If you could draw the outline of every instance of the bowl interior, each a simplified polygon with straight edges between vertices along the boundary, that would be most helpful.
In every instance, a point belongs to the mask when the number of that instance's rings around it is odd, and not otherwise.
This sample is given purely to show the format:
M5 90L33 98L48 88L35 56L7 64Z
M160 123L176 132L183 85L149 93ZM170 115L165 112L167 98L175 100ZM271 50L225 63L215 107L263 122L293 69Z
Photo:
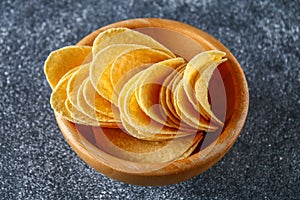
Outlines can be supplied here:
M161 19L148 22L136 20L116 23L103 28L91 34L78 43L80 45L91 45L98 33L109 28L123 26L137 30L150 36L163 44L177 55L189 60L195 55L206 50L217 49L226 52L228 60L220 65L214 73L209 85L209 94L213 112L224 122L224 126L218 131L214 133L208 133L203 141L194 154L187 158L163 165L134 163L122 160L108 154L103 149L99 149L95 144L93 133L90 127L81 126L75 125L63 119L56 115L58 123L66 139L80 157L97 170L111 177L124 181L119 175L115 176L111 174L111 170L128 174L141 174L144 176L157 176L180 173L189 170L192 172L189 176L197 175L207 169L220 159L226 153L236 140L241 130L245 120L248 109L248 93L247 84L243 73L237 61L227 48L215 39L206 33L200 30L184 24L167 20L159 21ZM179 181L190 177L178 178ZM127 182L132 182L126 178Z

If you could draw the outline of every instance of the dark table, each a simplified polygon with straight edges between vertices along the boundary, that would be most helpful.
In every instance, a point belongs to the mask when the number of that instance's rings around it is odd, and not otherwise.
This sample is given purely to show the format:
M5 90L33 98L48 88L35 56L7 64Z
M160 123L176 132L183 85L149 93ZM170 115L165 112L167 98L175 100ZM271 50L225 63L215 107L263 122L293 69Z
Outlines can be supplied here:
M0 5L0 120L0 199L92 199L96 198L107 199L244 199L300 199L300 193L300 123L300 1L233 1L159 0L151 1L143 0L115 1L92 0L84 1L23 1L1 0ZM250 108L246 124L238 140L224 158L205 173L179 184L161 187L138 187L114 181L98 173L82 161L69 146L58 129L49 101L51 90L46 81L43 71L43 63L50 52L64 46L74 44L91 31L113 22L138 17L156 17L172 19L193 25L211 34L227 46L238 59L247 77L250 95Z

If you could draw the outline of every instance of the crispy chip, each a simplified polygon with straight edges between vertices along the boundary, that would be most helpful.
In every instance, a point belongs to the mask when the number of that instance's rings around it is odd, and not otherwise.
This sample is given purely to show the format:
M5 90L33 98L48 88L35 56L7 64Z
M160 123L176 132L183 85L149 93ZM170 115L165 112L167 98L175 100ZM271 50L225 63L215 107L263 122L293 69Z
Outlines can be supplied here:
M76 70L78 70L78 67L66 73L58 83L53 91L52 95L51 96L50 103L54 111L66 119L74 123L80 123L90 125L98 125L98 123L94 120L85 115L76 115L81 117L74 118L73 114L68 110L72 110L72 112L74 112L71 104L70 103L68 108L67 110L66 103L70 102L68 101L67 100L67 94L66 89L69 79Z
M108 101L98 94L92 85L90 79L88 79L88 81L84 84L83 89L83 93L85 100L94 110L107 116L113 118L119 119L119 112L117 107L116 107Z
M193 105L189 102L188 98L183 88L183 84L181 80L176 88L174 93L175 101L175 106L178 110L177 112L181 113L180 115L182 119L187 120L188 120L189 124L193 124L191 125L199 130L208 131L210 131L209 132L217 130L217 127L210 125L210 122L200 115L200 113L194 109Z
M77 99L78 94L79 90L78 90L79 88L82 84L84 80L88 77L89 73L89 71L90 63L82 65L81 65L77 71L73 73L68 82L67 89L66 87L68 99L74 108L75 106L78 110L79 109Z
M132 77L132 75L131 71L135 70L140 71L139 67L140 68L143 68L150 65L154 63L160 62L164 60L170 59L171 57L165 53L161 51L150 49L136 49L122 54L118 56L112 64L111 69L110 77L114 92L119 93L125 83L131 78L127 76L127 73L130 73Z
M169 134L173 135L180 134L188 134L173 128L167 127L163 124L159 123L152 119L143 112L140 107L135 97L135 84L139 77L142 72L140 72L135 75L126 83L121 91L119 96L119 100L118 104L120 111L122 123L123 125L127 122L130 126L137 130L141 132L147 132L150 134L154 135L158 133L163 134ZM130 134L134 134L131 130L127 130ZM140 137L138 134L136 137Z
M195 109L202 115L208 119L212 118L211 119L219 124L224 124L211 112L210 105L208 101L208 81L209 81L213 71L219 63L214 63L220 60L226 54L223 52L215 50L210 50L212 51L207 51L199 54L194 57L188 64L185 70L183 78L183 86L189 100L192 104ZM213 70L208 70L204 77L200 79L201 83L202 84L198 83L198 87L197 98L196 96L195 85L198 75L205 71L208 67ZM220 61L224 62L225 60Z
M174 96L174 92L176 88L176 87L181 80L182 78L182 74L185 69L185 66L177 71L179 72L175 74L173 78L170 82L167 90L166 97L166 101L168 108L172 113L177 118L183 121L188 124L190 122L187 122L180 117L180 113L178 113L178 111L176 107L176 102Z
M172 92L170 94L170 98L169 96L172 105L170 105L169 103L169 108L173 108L170 106L174 106L173 107L177 115L183 121L190 126L197 130L199 128L200 128L197 124L192 121L187 115L186 117L186 113L183 113L180 109L178 104L179 104L178 100L177 89L179 84L181 83L183 75L185 68L181 69L177 75L178 76L175 76L171 86L170 87ZM185 102L183 103L187 103L189 102ZM180 103L182 103L181 101Z
M159 103L159 95L163 82L168 75L173 72L176 67L185 63L184 59L180 58L173 58L154 64L145 70L140 76L136 83L136 87L135 92L136 98L142 110L151 118L167 126L175 128L179 128L179 127L169 122L167 114L164 111Z
M90 71L89 76L92 84L95 89L98 93L100 95L104 98L110 102L112 102L113 92L114 94L114 89L110 79L110 73L111 65L116 58L116 57L125 52L127 52L136 49L147 48L149 48L144 46L131 44L115 44L109 46L102 50L94 57L90 67Z
M105 129L93 128L95 139L98 146L103 149L110 154L122 159L135 162L150 163L161 163L173 161L190 154L195 148L199 142L202 137L201 133L196 135L191 135L186 137L178 138L172 140L150 141L141 140L133 137L123 132L118 129Z
M191 134L195 133L195 130L193 133L192 131L186 132L179 132L173 131L175 132L169 132L168 134L159 132L154 132L156 133L141 130L137 130L136 127L132 126L125 118L121 116L122 125L124 129L124 131L136 138L144 140L157 141L175 139L173 138L178 138L190 135Z
M130 29L126 28L111 28L99 34L94 41L93 46L93 54L94 56L100 51L110 45L117 44L130 44L141 45L149 47L153 49L161 50L167 54L171 57L175 57L173 53L168 49L158 42L152 38L146 35Z
M65 102L65 106L66 108L69 112L71 116L74 120L73 122L77 124L83 124L87 125L98 126L99 124L96 120L81 112L80 110L73 106L69 100L68 98Z
M68 82L67 89L67 93L68 99L72 106L72 108L71 112L74 118L81 118L81 114L87 116L91 119L98 121L98 125L102 125L106 127L118 127L118 123L120 122L117 118L113 118L104 114L100 113L96 111L91 107L89 105L85 100L83 93L83 87L88 79L90 63L78 67L80 68L77 71L73 73Z
M95 119L95 120L99 121L99 124L103 123L102 122L106 123L110 122L112 123L112 127L117 127L115 123L119 123L121 121L119 121L114 118L109 117L100 113L95 111L92 107L87 104L83 95L83 88L87 81L89 81L88 77L82 84L79 88L78 90L77 99L78 106L81 112L83 112L83 113L91 118Z
M172 103L171 105L171 92L172 94L171 88L172 80L173 82L174 78L179 72L181 70L187 65L185 64L182 65L178 67L170 74L165 79L162 85L159 96L159 103L161 104L162 108L166 114L167 116L167 120L169 120L169 123L174 124L179 127L181 127L185 125L183 123L177 114L173 105Z
M51 53L48 57L44 65L44 72L49 83L52 89L54 89L57 84L62 77L70 70L91 60L91 54L92 48L88 46L67 46L52 52Z
M196 79L195 86L194 85L196 99L197 99L204 113L204 115L213 120L219 124L223 125L223 122L219 120L211 110L210 107L211 107L208 101L208 85L214 70L218 67L218 65L226 61L228 59L226 58L214 62L214 63L210 65L202 71L200 72L199 70L199 73Z

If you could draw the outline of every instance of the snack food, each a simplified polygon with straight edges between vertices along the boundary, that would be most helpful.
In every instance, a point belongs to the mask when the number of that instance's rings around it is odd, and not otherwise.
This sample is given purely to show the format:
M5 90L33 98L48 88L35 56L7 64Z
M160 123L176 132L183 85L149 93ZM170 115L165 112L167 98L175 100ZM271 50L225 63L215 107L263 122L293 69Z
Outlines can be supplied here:
M208 119L212 118L211 119L220 124L223 123L214 115L210 109L210 106L208 100L208 83L210 79L215 68L220 64L227 60L221 58L225 56L225 53L217 50L211 50L213 51L208 51L201 53L197 55L188 63L184 73L184 77L183 86L185 90L189 100L193 105L194 108L201 114Z
M191 153L196 147L199 142L202 138L202 134L197 134L197 136L192 135L185 137L178 138L171 140L163 140L157 141L141 140L134 137L126 133L115 130L109 130L105 128L94 127L93 129L97 145L108 153L117 157L123 159L135 162L144 163L151 163L170 162L177 159L185 157Z
M107 100L97 93L92 84L90 79L88 79L84 85L83 88L83 95L85 100L90 107L97 112L101 113L109 117L119 119L119 114L117 109L111 102Z
M151 118L159 122L160 123L170 127L178 128L180 127L176 126L175 127L166 120L167 114L168 113L164 113L159 102L159 95L163 82L167 76L179 66L185 63L185 60L182 58L174 58L168 59L154 64L145 69L137 81L135 87L135 96L143 112L147 114Z
M45 62L44 67L44 71L49 84L50 85L52 89L54 89L56 85L63 76L70 70L89 61L91 59L90 55L91 55L92 48L88 46L67 46L52 52L50 54Z
M146 35L130 29L122 27L118 28L113 28L100 33L94 41L92 50L94 56L100 51L108 46L115 44L130 44L146 46L151 48L154 49L163 51L171 57L175 57L175 55L168 49L150 37Z
M222 59L226 54L216 50L199 53L190 61L177 57L168 49L148 36L126 28L113 28L99 34L92 47L75 47L63 48L55 52L61 52L57 57L55 53L51 53L45 64L45 72L53 91L50 102L54 110L64 118L75 123L106 128L121 128L132 136L124 136L122 131L117 134L110 135L104 145L99 133L95 132L100 146L125 159L137 162L166 162L186 157L196 148L202 137L203 132L215 131L222 122L211 112L208 96L208 83L215 68L227 59ZM130 152L126 146L114 146L122 143L122 139L127 144L140 146L147 145L152 145L153 149L146 153L144 160L141 155ZM78 52L86 51L76 58L76 62L71 62L70 56L75 56L71 49ZM63 60L63 54L68 60L59 67L59 62ZM161 144L169 147L161 151ZM53 72L59 74L56 78ZM170 157L166 158L167 151ZM88 51L91 55L86 55ZM77 60L81 58L81 63Z

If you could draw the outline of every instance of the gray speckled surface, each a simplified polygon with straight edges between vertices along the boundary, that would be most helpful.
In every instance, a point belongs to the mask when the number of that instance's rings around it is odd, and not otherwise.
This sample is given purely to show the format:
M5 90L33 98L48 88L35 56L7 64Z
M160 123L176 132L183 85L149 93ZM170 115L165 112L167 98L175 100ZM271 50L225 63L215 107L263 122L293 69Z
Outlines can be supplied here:
M88 0L83 3L79 1L40 1L36 0L26 1L1 0L0 5L0 151L0 199L91 199L95 198L112 199L232 199L300 199L300 137L299 133L300 123L300 5L297 1L212 1L175 0L169 1L148 1L144 0L116 1ZM136 17L159 17L177 20L193 25L211 34L225 44L238 59L247 77L250 94L250 108L246 125L237 142L222 160L205 173L179 184L162 187L139 187L117 182L99 174L81 160L71 149L59 131L49 104L50 90L43 73L43 62L51 51L64 46L74 44L91 31L113 22Z

